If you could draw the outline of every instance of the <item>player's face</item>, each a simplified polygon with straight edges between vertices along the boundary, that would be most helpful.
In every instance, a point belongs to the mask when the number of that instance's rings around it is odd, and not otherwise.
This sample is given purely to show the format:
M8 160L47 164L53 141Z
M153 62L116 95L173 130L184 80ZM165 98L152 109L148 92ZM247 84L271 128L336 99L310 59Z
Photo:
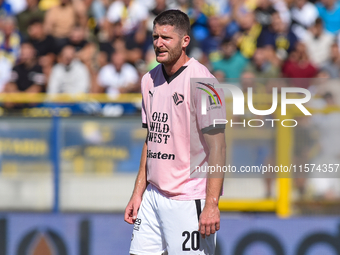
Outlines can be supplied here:
M156 60L160 63L166 65L170 65L175 63L180 57L182 53L183 42L183 37L176 31L174 26L168 25L161 25L155 24L153 31L153 44L156 56Z

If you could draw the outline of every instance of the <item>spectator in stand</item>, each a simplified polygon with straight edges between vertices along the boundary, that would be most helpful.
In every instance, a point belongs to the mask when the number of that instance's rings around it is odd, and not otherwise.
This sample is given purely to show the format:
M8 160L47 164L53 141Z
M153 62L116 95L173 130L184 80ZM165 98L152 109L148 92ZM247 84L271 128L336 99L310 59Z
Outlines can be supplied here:
M123 34L132 34L142 27L146 27L146 22L148 14L148 9L138 1L126 0L117 0L112 3L109 8L107 12L107 18L111 23L122 22L123 30Z
M243 93L248 93L248 88L253 88L253 92L258 92L257 89L260 86L257 86L256 81L256 76L253 74L255 73L244 71L246 72L243 72L240 78L240 88L242 89ZM236 116L237 118L239 117L237 116Z
M62 50L59 55L58 59L58 63L52 69L51 76L50 74L47 90L48 94L65 93L71 94L88 93L90 90L90 75L89 71L85 65L79 60L75 58L75 50L73 46L67 45Z
M340 3L336 0L321 0L320 2L316 4L316 6L319 12L319 15L324 22L326 30L334 34L338 33L340 29Z
M14 17L8 16L1 19L0 20L0 57L4 57L8 59L12 64L13 65L15 64L18 57L19 57L20 45L20 36L18 32L16 30L16 22Z
M90 11L94 18L97 26L101 27L103 24L105 19L106 13L106 7L103 0L91 0L88 2L92 2L90 4Z
M340 78L340 54L339 47L337 43L333 43L331 47L331 52L330 56L331 56L329 60L323 65L321 69L327 72L332 79Z
M257 45L259 47L264 47L269 48L276 52L276 54L280 60L284 60L287 56L294 48L297 41L297 38L290 28L283 22L278 12L274 12L271 17L271 25L267 28L263 28L258 38Z
M16 15L20 13L26 9L27 5L26 0L6 0L11 6L12 11L14 15Z
M248 61L241 53L237 51L236 43L232 40L225 39L222 43L221 46L222 53L224 58L220 60L212 63L213 70L214 72L218 71L222 71L224 75L222 76L225 78L240 78L241 74L243 71L248 62Z
M224 28L219 17L215 16L211 16L208 21L209 27L209 36L204 39L200 44L204 54L204 64L208 64L209 59L212 62L220 60L222 57L220 51L220 46L222 41L225 37L225 33Z
M9 60L4 57L0 57L0 93L3 92L5 85L10 81L12 68L12 64Z
M314 24L319 15L316 7L313 3L309 2L306 0L296 0L294 3L293 7L291 9L292 29L295 34L299 39L303 39L308 28Z
M82 27L85 28L87 27L88 19L87 12L88 12L90 7L90 3L89 2L93 0L72 0L73 9L74 9L76 15L77 21L76 23Z
M245 72L254 74L255 77L260 78L278 78L280 75L280 71L278 67L270 61L269 55L268 53L269 49L261 48L257 48L254 55L253 56L250 63L245 67Z
M22 12L17 15L18 26L21 36L25 39L27 38L28 34L27 30L31 20L41 20L41 22L44 18L45 13L41 10L39 9L38 4L38 0L26 0L27 2L27 8Z
M332 79L329 73L326 69L320 69L316 77L316 79L313 79L313 84L307 89L311 92L312 96L312 100L306 105L315 108L324 108L325 106L324 102L325 103L322 99L322 96L327 93L331 93L333 96L336 103L336 104L340 106L340 89L338 79Z
M215 78L216 78L219 83L224 83L228 80L229 81L231 80L229 80L225 77L225 73L222 71L218 70L214 70L210 73L212 73Z
M126 62L126 57L124 51L115 51L111 57L111 63L105 66L99 71L98 78L98 85L97 92L101 93L105 92L111 96L115 96L121 94L119 93L123 93L136 92L138 89L138 84L139 78L137 70L131 65Z
M0 18L3 18L8 16L12 16L14 14L11 6L6 0L0 0Z
M97 51L96 46L95 44L88 41L86 37L86 32L84 28L80 26L76 26L72 29L70 37L68 38L67 45L70 45L74 47L76 51L77 58L81 60L84 63L91 61L94 56L95 52Z
M57 50L54 39L51 35L46 35L43 28L43 24L42 20L38 19L32 19L29 23L27 31L28 31L28 40L34 47L36 49L38 61L42 67L45 74L48 78L52 68L55 61Z
M317 76L318 70L311 62L308 56L306 46L302 42L298 42L295 50L291 52L287 61L283 64L282 71L283 76L289 78L313 78ZM308 88L311 82L307 79L299 79L297 80L293 80L293 86L307 88Z
M150 10L148 15L147 24L148 34L151 36L153 29L153 21L156 16L162 12L168 9L168 7L166 1L167 0L155 0L155 4L154 8Z
M56 48L55 44L54 39L52 36L48 35L45 34L42 20L38 19L33 19L29 22L27 31L28 33L28 40L35 48L37 52L37 56L39 57L49 55L51 55L52 60L54 61L54 56L56 52ZM53 59L52 57L53 54Z
M80 26L75 26L72 31L67 43L67 45L70 45L74 47L76 51L76 58L82 61L86 66L90 73L91 77L91 83L92 85L95 83L98 70L97 64L92 60L94 59L97 52L97 47L95 44L88 41L85 36L86 32L84 28ZM93 87L93 86L92 87L91 85L91 90Z
M193 37L199 42L206 38L209 34L208 23L208 18L211 16L216 15L216 11L214 10L213 6L207 3L203 0L194 0L192 8L189 8L188 13L189 19L190 17L191 27L191 32Z
M126 42L126 49L136 51L136 47L143 51L142 53L146 52L148 45L145 45L145 43L150 43L152 42L147 40L147 22L148 10L144 4L139 1L127 0L117 0L112 3L109 8L107 14L107 19L112 23L120 23L122 27L122 31L124 38ZM130 62L135 64L138 60L134 59ZM127 58L129 59L132 57L128 54Z
M286 3L290 0L271 0L273 7L279 14L280 17L282 21L286 26L290 26L291 22L291 20L290 11L288 7L288 3Z
M187 13L189 8L190 8L190 4L188 0L172 0L174 1L169 1L169 9L178 9L186 13Z
M312 63L317 67L323 66L330 57L331 50L331 46L334 41L334 35L324 30L323 25L321 18L317 18L314 25L307 31L303 40L302 41L306 46L308 55Z
M237 41L237 45L241 52L243 56L247 58L251 58L255 52L257 47L257 40L262 30L262 26L258 23L256 21L255 16L253 12L249 12L245 14L244 14L242 19L239 20L240 31L236 33L233 37L234 40Z
M111 56L114 50L121 50L125 51L126 55L126 59L128 63L136 64L141 59L143 55L142 46L135 41L133 34L129 35L124 35L123 31L123 27L121 22L117 22L113 24L109 22L105 22L102 31L101 31L99 47L100 52L105 53L107 57L108 61L110 61Z
M226 31L226 37L231 37L240 30L239 24L243 17L243 15L250 12L249 8L246 4L244 0L238 1L240 0L230 0L222 11L220 15L220 20L223 26L225 27Z
M148 10L152 10L150 9L154 8L155 4L155 0L135 0L137 1L144 5Z
M6 84L3 92L8 93L16 93L20 92L31 93L38 93L43 91L45 82L45 76L42 71L42 67L38 64L35 55L35 50L32 44L26 42L21 45L19 63L13 67L10 82Z
M121 38L124 36L122 30L122 26L121 22L117 22L113 24L111 23L106 19L103 22L101 29L97 35L99 43L99 50L101 54L105 54L108 62L110 61L110 58L114 50L113 45L114 40L117 38Z
M257 7L254 11L255 17L256 17L256 21L263 27L268 27L271 23L271 15L276 12L276 11L273 6L271 1L269 0L258 0L257 3Z
M60 4L58 6L54 7L47 11L45 18L44 25L45 33L54 37L55 39L56 45L59 50L65 46L72 30L75 25L77 20L75 11L71 2L71 0L60 0Z
M59 5L60 3L60 1L58 0L39 0L39 8L44 11L47 11Z
M82 27L78 25L76 26L74 26L71 31L70 34L69 38L67 40L67 45L70 45L74 47L76 51L77 52L78 52L84 49L89 43L86 39L85 34L85 29Z

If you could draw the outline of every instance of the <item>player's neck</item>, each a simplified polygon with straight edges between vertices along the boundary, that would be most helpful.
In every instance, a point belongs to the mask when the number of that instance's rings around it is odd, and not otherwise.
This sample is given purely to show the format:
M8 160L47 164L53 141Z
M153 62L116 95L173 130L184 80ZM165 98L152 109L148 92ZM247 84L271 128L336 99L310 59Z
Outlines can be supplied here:
M162 64L166 73L169 77L176 73L179 69L180 68L191 59L184 53L185 54L182 54L180 58L177 60L175 64L167 65Z

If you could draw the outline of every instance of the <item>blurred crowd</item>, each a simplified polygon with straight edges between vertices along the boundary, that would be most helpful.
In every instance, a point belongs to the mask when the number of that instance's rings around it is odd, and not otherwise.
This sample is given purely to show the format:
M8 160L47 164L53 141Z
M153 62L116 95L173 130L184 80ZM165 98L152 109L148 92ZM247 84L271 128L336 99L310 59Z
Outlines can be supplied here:
M106 93L112 96L124 93L140 92L140 77L157 65L153 49L152 40L153 19L161 12L168 9L180 9L189 15L192 27L190 44L186 53L202 63L221 81L234 79L243 90L253 86L255 92L271 92L271 87L290 86L308 88L315 95L319 95L319 99L312 102L314 107L332 107L340 104L340 84L335 79L340 78L340 1L336 0L144 0L0 0L0 93L68 93L72 94L85 93ZM315 162L337 162L340 154L340 149L334 149L334 142L340 143L339 131L340 116L338 112L331 115L315 115L311 122L320 129L320 143L313 142L315 138L310 127L311 121L300 120L294 139L296 141L294 163L298 165L311 162L314 147L318 144L321 155ZM340 196L340 185L332 178L313 186L319 187L318 194L330 197ZM306 186L304 175L296 185L303 194ZM283 79L258 82L271 78L301 78L286 83ZM268 178L266 193L270 196L271 185ZM273 157L268 156L264 163L271 163L275 161ZM4 107L13 108L15 104L7 103ZM331 78L324 82L314 78ZM330 118L326 122L323 118Z
M340 28L340 2L336 0L309 1L305 0L0 0L0 92L55 93L106 93L113 95L124 93L138 92L141 76L157 65L152 47L152 22L155 16L166 9L180 9L189 15L192 26L191 43L187 53L208 67L219 80L246 78L310 78L321 77L339 78L340 72L339 32ZM298 83L294 86L308 87L310 83Z

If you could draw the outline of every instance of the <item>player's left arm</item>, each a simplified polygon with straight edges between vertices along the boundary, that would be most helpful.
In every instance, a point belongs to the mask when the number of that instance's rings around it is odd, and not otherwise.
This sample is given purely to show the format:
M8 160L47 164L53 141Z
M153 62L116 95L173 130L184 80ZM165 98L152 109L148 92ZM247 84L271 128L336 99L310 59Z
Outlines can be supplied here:
M213 234L220 229L220 212L218 206L219 198L221 193L224 177L223 173L213 172L215 173L209 173L207 180L206 201L205 206L201 214L199 221L199 230L203 238L207 235ZM208 132L203 135L209 149L209 153L208 166L215 166L219 165L221 167L225 166L226 153L226 149L225 136L224 129L215 129Z

